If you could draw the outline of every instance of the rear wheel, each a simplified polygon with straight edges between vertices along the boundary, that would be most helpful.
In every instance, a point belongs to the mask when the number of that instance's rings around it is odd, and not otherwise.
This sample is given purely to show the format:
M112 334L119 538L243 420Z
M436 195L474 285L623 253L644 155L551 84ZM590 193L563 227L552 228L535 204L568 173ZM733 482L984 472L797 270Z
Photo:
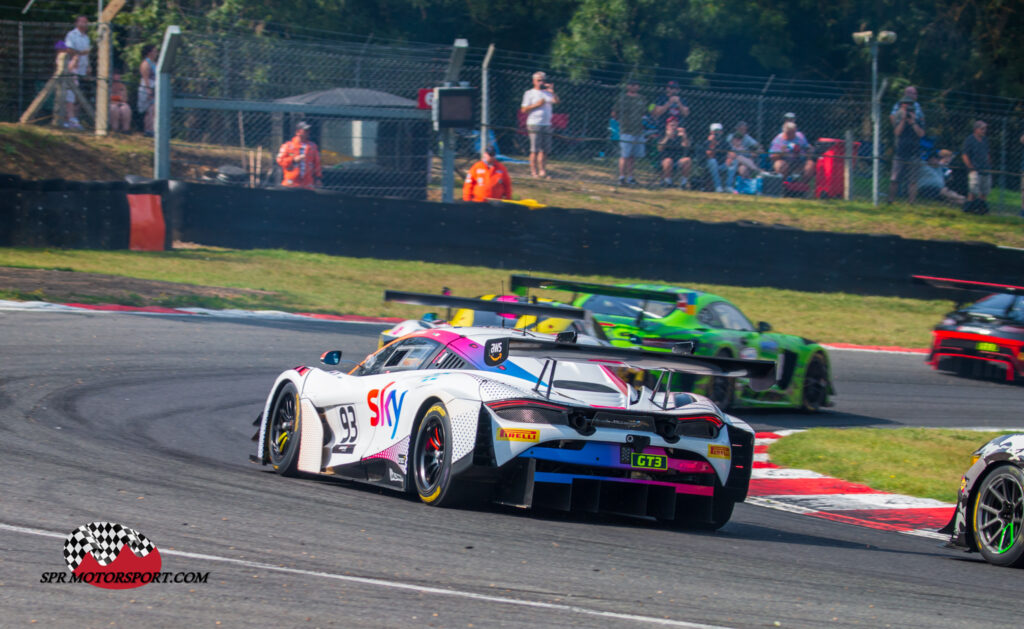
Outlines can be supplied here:
M284 476L297 476L298 455L300 439L299 434L299 399L297 389L293 383L289 382L278 391L271 406L269 419L265 435L269 460L275 471Z
M415 487L421 500L429 505L445 507L455 505L464 501L466 497L452 471L452 431L446 408L441 402L432 405L424 415L417 430L413 453L413 474Z
M721 410L725 411L732 405L735 394L735 383L732 378L722 377L712 377L708 396ZM723 349L716 352L715 357L730 358L733 357L728 350Z
M1024 536L1021 531L1024 526L1024 472L1012 465L1004 465L993 470L984 480L978 490L975 500L972 520L973 534L981 554L991 564L1002 566L1024 567Z
M803 385L801 406L804 411L811 412L818 411L824 404L827 398L829 385L828 378L828 370L825 360L821 354L814 354L811 358L806 371Z

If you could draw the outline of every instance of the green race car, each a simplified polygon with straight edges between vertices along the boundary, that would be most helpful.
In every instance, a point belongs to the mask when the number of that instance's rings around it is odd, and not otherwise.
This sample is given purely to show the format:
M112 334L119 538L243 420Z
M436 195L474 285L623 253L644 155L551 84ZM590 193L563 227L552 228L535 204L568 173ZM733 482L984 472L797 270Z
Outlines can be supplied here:
M744 379L733 380L707 377L672 384L674 390L688 390L708 396L722 408L737 407L753 408L792 407L812 411L831 405L830 396L834 394L828 354L820 344L798 336L773 332L769 324L762 321L755 326L737 307L720 296L684 288L658 284L606 285L513 275L510 286L513 293L525 296L529 288L550 289L572 292L573 296L567 303L585 310L594 317L611 346L639 347L653 351L673 351L681 343L689 343L693 354L699 356L718 356L779 361L778 384L765 391L754 391ZM536 322L548 332L557 331L558 324L550 319Z

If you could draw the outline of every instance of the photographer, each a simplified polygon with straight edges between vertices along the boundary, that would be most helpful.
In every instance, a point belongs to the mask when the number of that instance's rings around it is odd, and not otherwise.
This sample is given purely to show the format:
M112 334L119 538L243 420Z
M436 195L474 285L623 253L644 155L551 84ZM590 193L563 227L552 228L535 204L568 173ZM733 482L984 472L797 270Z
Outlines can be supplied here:
M914 107L915 101L905 95L899 102L899 110L892 117L894 126L895 144L895 149L890 181L889 194L890 203L895 197L898 191L900 181L906 181L908 202L913 204L916 200L921 167L920 150L920 138L925 135L923 123L918 117Z
M678 82L674 80L670 80L667 84L665 94L659 96L654 105L652 113L659 126L664 129L670 120L676 120L679 125L683 126L685 122L685 118L689 116L690 110L686 102L679 96L680 90Z
M685 190L688 186L688 179L692 165L692 159L690 155L691 144L684 127L680 127L677 120L670 120L657 144L662 168L662 187L668 187L672 185L673 170L677 165L680 173L679 188Z
M281 185L286 187L311 189L322 185L322 173L319 153L317 145L309 139L311 125L304 121L297 122L295 136L281 146L276 161L283 171L283 179Z
M538 71L532 75L533 87L524 93L520 112L526 114L526 125L530 140L530 160L531 173L533 177L547 177L546 166L546 155L551 151L551 132L552 106L559 103L559 99L554 90L553 84L547 81L546 73Z

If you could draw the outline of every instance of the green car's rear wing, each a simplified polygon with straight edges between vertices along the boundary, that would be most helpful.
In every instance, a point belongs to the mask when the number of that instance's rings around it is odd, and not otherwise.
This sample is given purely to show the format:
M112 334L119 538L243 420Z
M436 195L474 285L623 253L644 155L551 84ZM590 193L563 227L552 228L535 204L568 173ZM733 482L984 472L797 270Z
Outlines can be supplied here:
M675 303L679 302L679 293L668 291L609 285L604 284L535 277L522 275L512 275L510 279L510 289L514 294L525 295L528 288L536 288L567 291L571 292L593 294L660 302Z

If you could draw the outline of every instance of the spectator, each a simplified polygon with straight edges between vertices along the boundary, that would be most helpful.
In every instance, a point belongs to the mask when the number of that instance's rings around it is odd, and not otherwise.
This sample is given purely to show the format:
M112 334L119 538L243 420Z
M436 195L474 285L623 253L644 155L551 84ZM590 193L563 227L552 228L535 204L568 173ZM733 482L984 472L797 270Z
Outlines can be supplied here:
M641 158L645 157L644 118L647 107L643 98L639 93L639 83L634 79L629 79L626 91L620 94L611 113L612 117L618 121L620 131L619 138L620 152L618 185L638 185L633 175L636 158Z
M786 112L783 117L783 127L780 127L780 133L784 130L784 126L786 122L791 122L796 125L796 114L793 112ZM804 134L798 130L797 132L797 137L801 138L803 142L807 142L806 138Z
M920 178L920 139L926 134L923 125L917 118L913 106L915 102L908 97L903 97L899 103L900 108L891 118L894 123L895 148L890 180L889 197L890 203L896 197L900 181L905 181L907 185L907 198L909 203L913 204L916 200L918 182Z
M114 132L129 133L131 130L131 121L132 111L130 106L127 102L127 89L121 78L120 74L114 73L110 88L110 99L109 110L110 130Z
M908 99L913 103L913 108L915 116L921 126L925 127L925 118L923 110L917 99L919 95L915 86L909 86L904 89L902 98L893 106L890 114L890 118L894 128L897 123L896 118L897 114L901 111L904 101Z
M961 152L961 157L968 171L968 190L967 201L964 206L964 212L983 214L988 212L986 198L991 188L990 161L990 154L987 136L987 123L979 120L973 124L973 132L964 140Z
M797 129L796 122L785 122L782 131L773 140L769 150L774 172L786 178L791 178L802 175L808 181L813 178L815 165L811 146Z
M72 82L75 87L79 87L79 78L88 75L89 67L89 55L91 44L87 31L89 23L86 16L77 16L75 23L75 27L66 34L64 41L69 58L67 71L73 75ZM70 89L65 91L66 113L66 119L64 126L71 129L81 130L82 126L77 116L77 98L74 90Z
M144 134L151 137L153 135L155 107L156 64L159 52L155 45L149 44L142 48L142 60L139 68L140 82L137 97L137 111L143 118L143 124Z
M667 82L665 94L659 96L655 103L652 112L655 120L660 129L665 129L670 120L675 120L680 127L684 127L685 119L691 112L686 102L679 95L680 91L678 81L671 80Z
M463 188L463 201L483 202L492 199L511 199L511 179L506 168L496 157L496 148L492 145L488 145L482 159L474 164L468 171Z
M728 136L726 140L729 151L726 161L728 175L727 173L726 189L735 189L735 179L737 172L743 177L754 176L761 173L761 169L753 161L762 150L761 144L748 134L748 126L746 122L740 121L736 126L734 132Z
M281 145L277 158L277 163L283 170L282 186L311 189L322 185L322 173L319 153L317 145L309 139L310 124L304 121L297 122L295 137Z
M713 180L715 192L723 192L721 173L727 171L728 146L723 136L723 124L715 122L710 125L710 130L705 149L706 166ZM730 187L727 192L734 192Z
M546 166L546 157L551 149L551 132L552 106L559 103L559 99L554 91L552 83L548 82L545 72L535 72L532 76L533 88L528 90L524 94L521 105L521 112L527 114L526 123L530 141L530 164L532 177L547 177Z
M918 187L919 197L937 200L942 199L960 206L965 202L965 197L950 189L946 184L946 180L950 172L949 165L954 155L951 151L945 149L930 152L926 163L921 169Z
M672 185L673 168L678 167L680 174L679 187L684 190L689 184L688 179L692 165L692 159L690 155L690 141L687 135L685 128L679 125L678 121L673 119L668 123L662 136L657 143L662 169L662 186L667 187Z

